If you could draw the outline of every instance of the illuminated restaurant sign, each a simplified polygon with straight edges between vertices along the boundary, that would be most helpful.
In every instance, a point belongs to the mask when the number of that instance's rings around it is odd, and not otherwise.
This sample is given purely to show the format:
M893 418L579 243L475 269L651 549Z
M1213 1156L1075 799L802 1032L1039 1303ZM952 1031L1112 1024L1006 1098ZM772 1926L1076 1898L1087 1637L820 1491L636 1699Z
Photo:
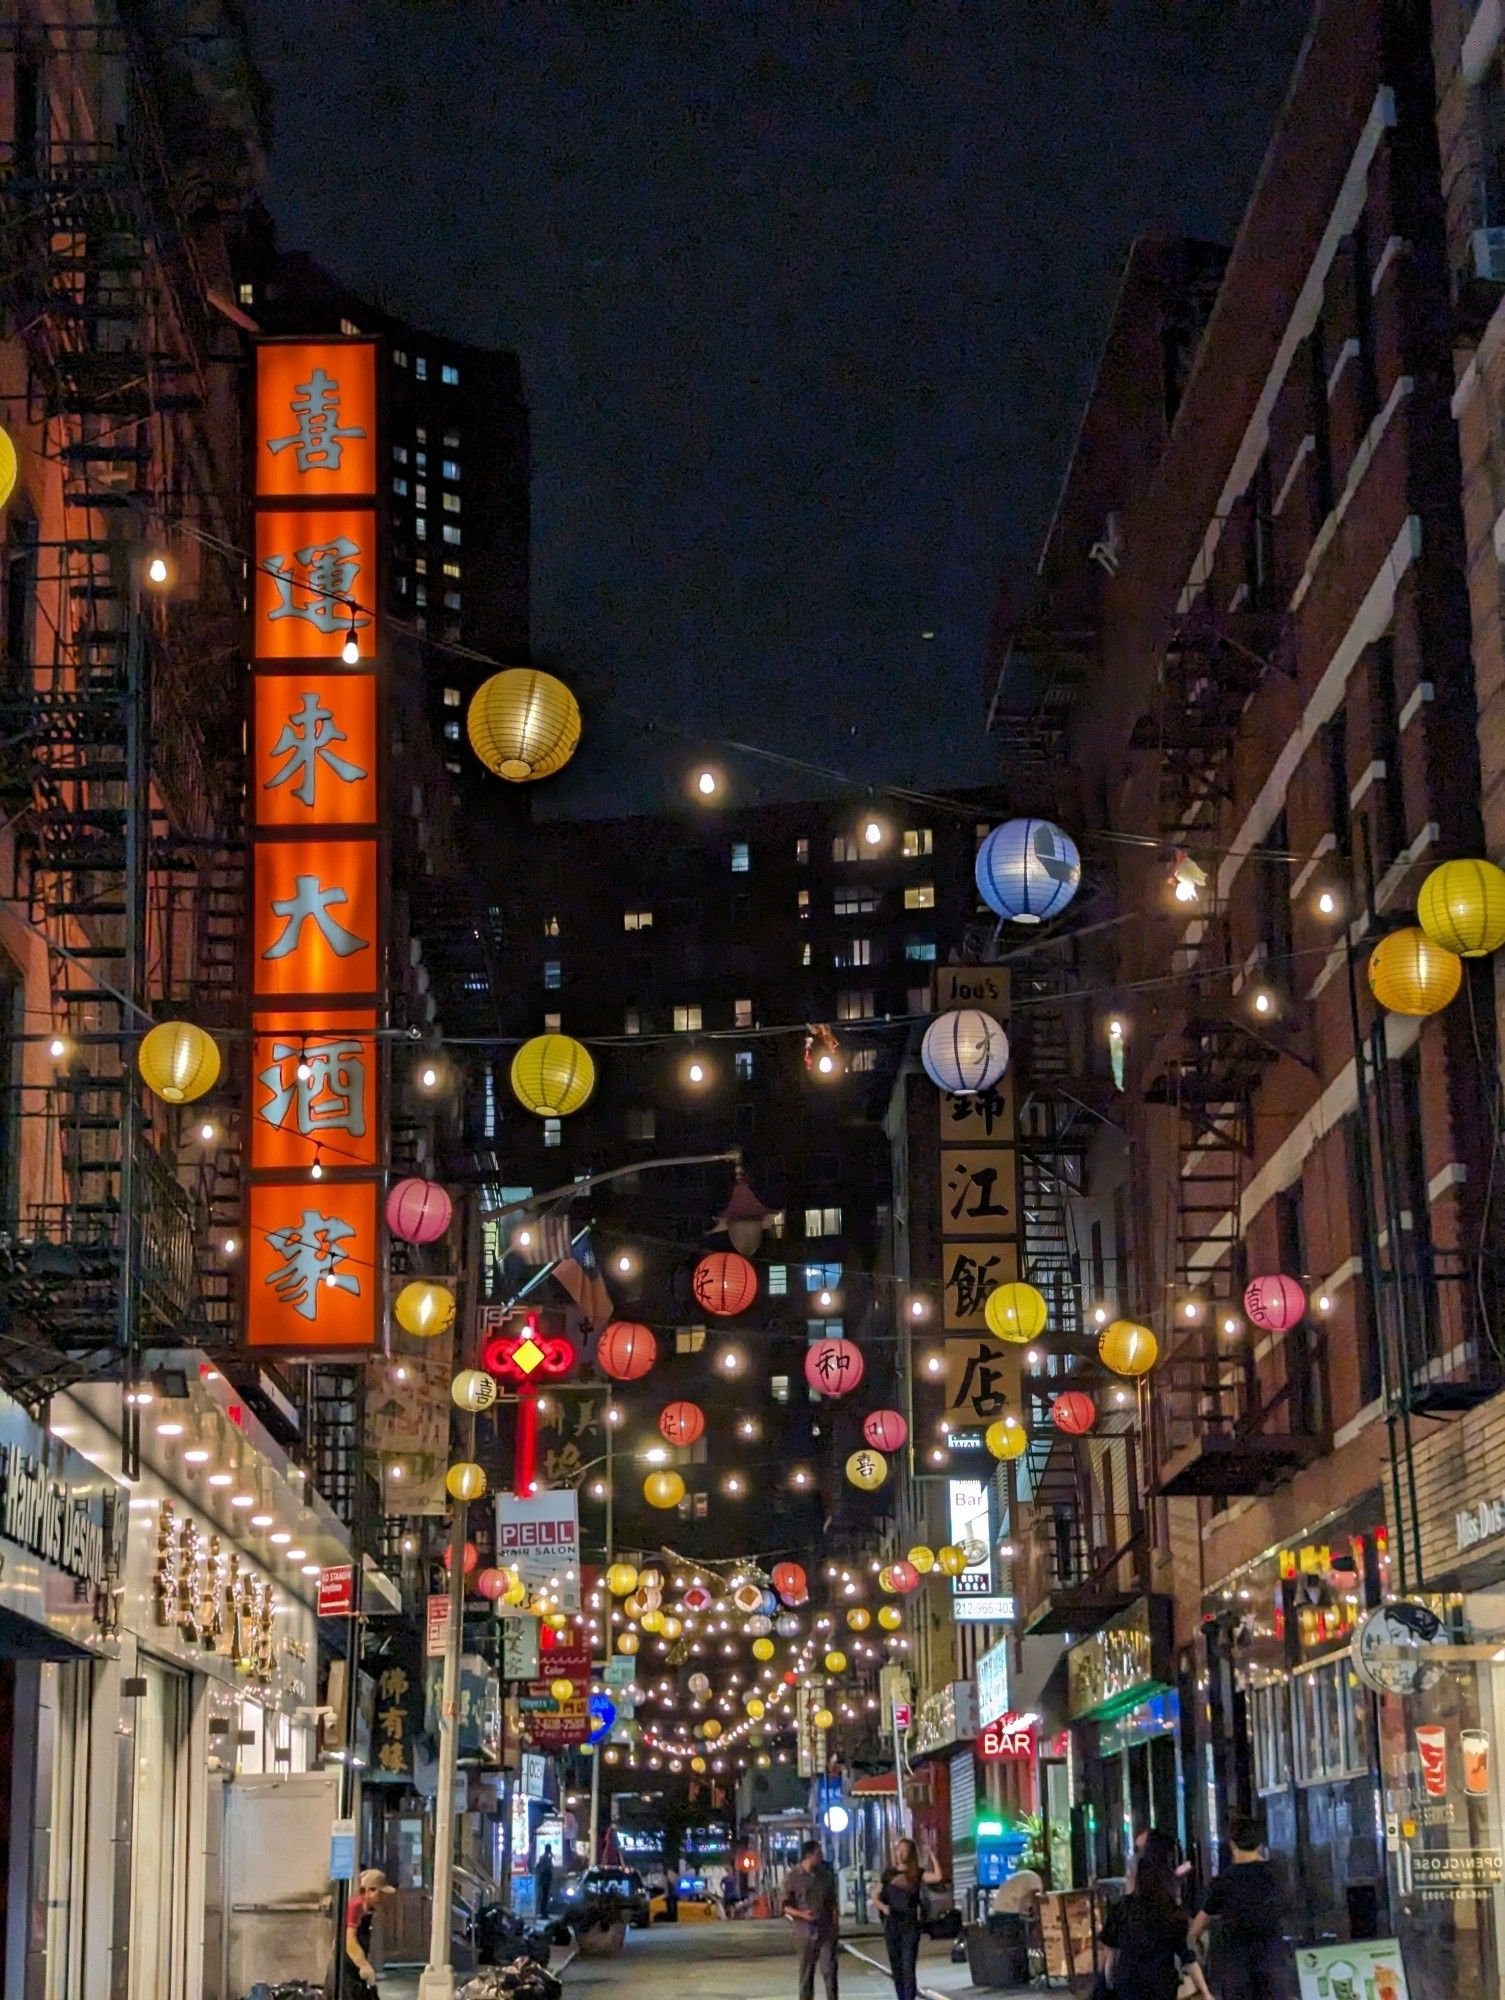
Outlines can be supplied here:
M385 855L380 833L383 794L381 701L376 669L381 646L376 347L367 340L266 341L258 347L254 451L255 573L251 599L252 700L249 784L253 896L246 1287L248 1345L291 1353L374 1347L382 1321L383 1268L379 1191L385 1136L378 1031L383 1005Z

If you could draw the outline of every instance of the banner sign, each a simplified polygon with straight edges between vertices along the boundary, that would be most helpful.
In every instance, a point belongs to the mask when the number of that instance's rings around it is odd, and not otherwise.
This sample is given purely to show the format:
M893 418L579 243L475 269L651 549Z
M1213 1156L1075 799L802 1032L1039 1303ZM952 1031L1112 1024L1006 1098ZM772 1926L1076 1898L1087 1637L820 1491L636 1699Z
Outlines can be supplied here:
M564 1611L578 1611L581 1607L577 1494L572 1490L556 1490L525 1498L504 1492L497 1496L497 1562L502 1568L514 1568L523 1581L530 1586L547 1585L559 1598Z
M539 1620L534 1614L524 1613L513 1615L505 1614L498 1620L502 1637L502 1677L507 1683L536 1680L540 1671Z
M520 1725L539 1749L558 1750L587 1741L593 1729L588 1707L593 1665L588 1642L554 1646L540 1654L540 1679L521 1685L518 1698ZM572 1694L561 1704L552 1693L553 1682L567 1678L572 1684Z

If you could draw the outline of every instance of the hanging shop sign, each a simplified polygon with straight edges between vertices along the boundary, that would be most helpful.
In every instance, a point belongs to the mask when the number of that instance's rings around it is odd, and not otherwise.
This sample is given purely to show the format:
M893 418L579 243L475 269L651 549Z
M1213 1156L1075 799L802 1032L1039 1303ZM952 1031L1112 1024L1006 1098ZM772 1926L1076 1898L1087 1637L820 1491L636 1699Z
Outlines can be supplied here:
M975 1690L972 1681L957 1681L933 1692L919 1705L915 1714L910 1744L910 1756L914 1757L973 1740L977 1734Z
M1411 1600L1395 1600L1371 1610L1360 1622L1350 1643L1351 1657L1360 1679L1375 1692L1410 1696L1436 1683L1445 1665L1436 1650L1446 1644L1445 1624L1427 1605Z
M0 1393L0 1609L53 1631L61 1641L97 1649L114 1630L116 1602L114 1586L122 1571L128 1516L108 1475L37 1423L18 1403Z
M355 1612L355 1571L353 1563L321 1568L318 1580L317 1613L318 1617L353 1616Z
M540 1671L539 1619L531 1613L520 1613L515 1615L505 1614L498 1621L502 1638L502 1677L505 1682L519 1682L537 1679Z
M1168 1684L1169 1606L1163 1599L1140 1598L1098 1631L1067 1650L1068 1693L1067 1713L1071 1721L1106 1720L1148 1699Z
M975 1754L981 1761L1033 1761L1037 1748L1036 1726L1038 1718L1032 1714L1020 1715L1009 1713L980 1728L974 1747Z
M415 1758L424 1727L424 1691L416 1634L409 1632L396 1635L378 1656L368 1655L363 1664L363 1676L373 1680L376 1693L371 1763L363 1782L409 1782L415 1774Z
M588 1643L553 1647L541 1657L542 1679L525 1684L519 1689L518 1706L520 1725L536 1747L542 1750L560 1750L588 1741L592 1728L588 1702L593 1667ZM553 1693L554 1682L565 1680L571 1683L571 1694L562 1703Z
M480 1655L464 1654L461 1658L455 1701L457 1756L462 1763L491 1767L499 1763L502 1733L500 1684L489 1663ZM424 1723L427 1734L437 1742L442 1704L443 1668L438 1662L426 1663Z
M559 1490L525 1498L505 1492L497 1496L497 1561L501 1567L515 1569L525 1584L549 1586L565 1611L580 1610L579 1532L577 1494L572 1490Z
M954 1621L974 1623L1011 1621L1014 1615L1014 1598L996 1593L988 1482L974 1479L954 1479L948 1482L950 1541L956 1545L976 1541L988 1550L985 1561L967 1568L951 1579L952 1613Z
M384 1011L384 737L377 663L382 648L376 347L370 340L266 341L258 345L253 479L255 570L251 595L249 771L252 901L246 1319L249 1346L288 1353L370 1350L384 1322L384 1237L377 1195L386 1149L384 1082L378 1034Z
M979 1723L985 1725L1004 1715L1009 1709L1009 1640L1003 1639L978 1657L975 1669L975 1682L977 1694L977 1712Z
M520 1764L519 1787L522 1797L543 1802L547 1794L547 1759L542 1753L530 1751L521 1752Z

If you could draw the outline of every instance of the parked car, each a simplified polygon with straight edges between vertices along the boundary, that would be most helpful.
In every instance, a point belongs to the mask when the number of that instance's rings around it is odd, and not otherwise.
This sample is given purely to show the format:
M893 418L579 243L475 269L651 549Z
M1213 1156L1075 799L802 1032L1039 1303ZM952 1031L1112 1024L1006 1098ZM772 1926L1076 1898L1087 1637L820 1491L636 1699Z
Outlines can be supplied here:
M638 1870L617 1866L596 1866L587 1869L567 1884L559 1900L567 1916L582 1911L589 1906L611 1900L619 1903L625 1920L633 1927L646 1927L650 1920L648 1891Z

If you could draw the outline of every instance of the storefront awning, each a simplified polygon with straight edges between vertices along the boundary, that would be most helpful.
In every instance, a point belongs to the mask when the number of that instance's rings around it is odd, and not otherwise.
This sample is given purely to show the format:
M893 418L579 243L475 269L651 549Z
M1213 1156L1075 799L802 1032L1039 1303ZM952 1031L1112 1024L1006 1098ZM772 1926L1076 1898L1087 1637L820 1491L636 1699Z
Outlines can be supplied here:
M848 1788L848 1795L854 1797L893 1797L896 1791L896 1780L893 1772L861 1776L852 1781Z

